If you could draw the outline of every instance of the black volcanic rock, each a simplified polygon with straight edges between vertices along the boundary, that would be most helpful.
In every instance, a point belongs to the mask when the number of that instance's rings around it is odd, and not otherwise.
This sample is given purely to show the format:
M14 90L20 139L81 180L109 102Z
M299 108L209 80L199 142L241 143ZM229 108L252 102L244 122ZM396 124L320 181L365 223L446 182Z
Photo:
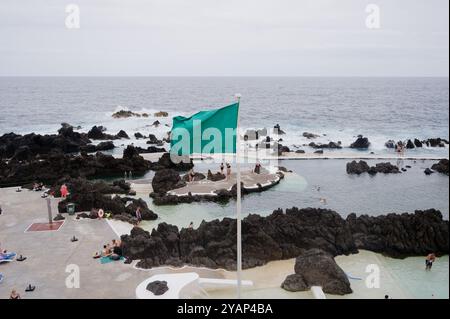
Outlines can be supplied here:
M365 149L369 148L370 144L368 138L364 137L361 135L359 135L356 141L351 144L350 147L351 148L361 149Z
M423 147L423 143L418 139L416 139L418 138L414 139L414 143L415 147L419 148L422 147Z
M320 137L320 135L308 132L303 132L302 136L307 138L308 139L312 139Z
M431 252L439 254L448 254L449 248L449 244L448 221L443 220L442 214L438 211L433 209L422 211L417 210L414 214L390 214L383 216L374 217L363 215L358 217L354 214L350 214L347 218L347 223L353 235L357 248L382 253L389 256L400 258L408 256L419 256L426 255Z
M0 159L4 158L6 159L14 157L17 160L30 160L31 157L38 155L45 155L53 152L70 153L79 152L81 147L88 145L91 142L86 134L73 131L73 127L65 123L59 130L57 135L40 135L33 133L25 135L19 135L12 133L5 134L0 137Z
M127 149L127 155L122 158L116 158L110 155L106 155L99 152L94 155L88 155L84 153L78 156L72 156L59 153L53 153L25 162L13 161L5 162L0 160L0 186L16 186L36 182L42 182L51 184L64 176L75 177L97 178L122 177L124 173L131 171L136 176L142 175L151 169L151 162L145 160L131 149Z
M341 143L339 142L330 142L326 144L312 142L307 145L315 149L342 149Z
M165 148L161 148L153 146L150 146L146 148L136 147L136 148L139 154L154 153L164 153L166 152Z
M355 174L359 175L366 172L370 174L370 175L374 175L378 173L391 174L397 174L401 172L398 167L388 162L382 163L378 163L374 166L370 167L365 161L362 160L358 162L354 161L346 164L346 170L348 174Z
M163 142L159 140L158 140L156 136L154 134L150 134L149 137L149 141L147 141L147 144L160 144Z
M279 156L283 155L283 153L289 153L291 151L289 147L283 145L278 143L274 143L275 150L277 151Z
M116 112L112 115L112 117L117 119L120 118L139 117L141 117L141 114L132 112L133 111L125 110L121 110Z
M350 233L346 229L345 222L337 213L325 210L306 209L300 210L293 208L284 214L280 209L267 217L263 217L256 215L251 215L243 220L243 243L244 267L246 268L262 265L269 261L296 257L305 249L319 246L334 255L356 252ZM235 269L236 229L236 220L226 218L221 221L202 222L198 229L183 229L177 232L176 228L172 228L170 237L176 242L167 243L167 239L156 232L144 235L140 232L139 239L132 235L122 237L125 249L133 259L153 259L158 258L160 265L165 264L165 258L180 258L184 263L198 265L207 265L212 268L223 267L227 269ZM162 255L155 254L154 251L160 251Z
M408 140L406 144L406 148L409 149L413 149L415 148L415 144L410 140Z
M117 134L116 136L119 138L129 139L129 137L127 133L123 130L120 130Z
M356 174L360 175L361 174L369 171L370 167L365 161L362 160L358 162L354 161L347 163L346 168L348 174Z
M186 185L186 183L182 181L180 176L178 172L172 169L163 169L157 171L152 181L153 192L160 194L164 194L170 190L182 187Z
M206 176L204 174L197 172L195 172L193 177L193 181L200 181L206 179ZM187 182L189 182L189 174L185 174L182 178L182 181Z
M287 291L292 292L305 291L309 289L310 289L309 285L306 283L302 275L294 274L290 274L292 275L287 276L283 283L282 282L281 288L285 289Z
M151 292L155 295L158 296L162 295L169 290L168 286L166 281L155 281L150 283L149 283L146 288L147 290Z
M90 139L98 140L113 139L113 137L103 132L107 131L106 130L106 128L102 126L93 126L89 131L87 135Z
M431 169L440 173L444 174L449 175L449 160L447 159L442 159L437 163L432 165Z
M435 210L417 211L413 214L391 214L384 216L372 217L351 215L345 220L335 212L330 210L309 208L303 209L292 208L285 211L277 210L267 217L252 214L242 220L243 249L243 268L249 268L262 265L270 261L300 257L308 249L318 248L333 256L356 253L358 248L382 253L392 257L423 256L432 251L439 255L449 253L449 242L448 221L444 221L440 212ZM236 270L236 220L228 218L203 223L196 229L182 229L162 223L151 233L135 227L130 235L123 235L122 239L125 255L134 260L141 259L139 266L148 268L176 263L232 270Z
M194 167L194 166L191 159L187 156L178 156L168 153L164 153L161 157L156 163L152 163L152 170L156 170L155 171L163 169L173 169L179 171L188 171L192 168ZM172 161L172 157L173 157L175 161Z
M91 212L88 218L97 218L97 215L93 213L93 209L102 209L107 213L111 213L115 219L130 222L134 222L135 213L137 208L140 207L141 211L142 220L154 220L158 218L156 214L148 208L146 202L141 199L123 198L117 196L111 197L111 194L129 194L130 190L130 185L122 180L116 181L112 184L101 182L93 182L80 178L75 179L63 179L57 182L51 190L56 197L60 197L59 188L63 183L67 185L70 195L58 204L59 213L66 213L67 203L75 203L75 212Z
M377 173L391 174L395 174L400 173L399 168L396 166L388 162L384 162L386 163L378 163L375 165L375 169Z
M338 295L343 295L352 293L349 280L344 272L336 263L332 255L320 249L310 249L302 254L296 259L295 268L295 274L288 276L282 285L282 288L289 291L304 291L311 288L313 286L321 286L323 291L326 293Z
M207 177L208 180L213 181L218 181L226 179L226 178L225 174L219 173L221 172L212 173L211 170L208 170Z
M396 142L394 140L390 140L385 143L386 148L390 149L394 149L396 145Z
M423 143L430 147L443 147L447 144L448 146L449 142L447 140L440 138L430 138L427 140L423 141Z
M102 142L97 145L96 146L96 151L102 151L111 150L115 148L114 143L111 141L104 141L106 142Z

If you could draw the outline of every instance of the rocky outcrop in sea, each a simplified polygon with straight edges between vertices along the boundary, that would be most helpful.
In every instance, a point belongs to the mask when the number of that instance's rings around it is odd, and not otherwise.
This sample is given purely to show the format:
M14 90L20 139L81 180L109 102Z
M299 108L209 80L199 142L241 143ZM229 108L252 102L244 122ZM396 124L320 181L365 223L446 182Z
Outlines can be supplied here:
M447 159L442 159L437 163L432 165L431 169L437 172L447 175L449 175L449 160Z
M382 163L378 163L374 166L369 166L367 162L362 160L358 162L356 160L346 164L346 170L348 174L354 174L359 175L365 173L369 173L370 175L374 175L378 173L391 174L396 174L401 173L398 167L388 162Z

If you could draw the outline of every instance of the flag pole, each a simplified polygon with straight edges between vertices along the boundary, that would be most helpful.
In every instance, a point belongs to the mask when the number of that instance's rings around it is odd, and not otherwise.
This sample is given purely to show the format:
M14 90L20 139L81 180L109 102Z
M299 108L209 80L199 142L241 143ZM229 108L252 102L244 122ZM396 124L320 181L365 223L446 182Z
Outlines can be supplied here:
M237 179L237 195L236 204L237 226L237 298L241 300L242 275L241 277L242 269L242 241L241 218L241 176L240 153L240 135L239 131L240 125L240 100L241 96L240 94L236 94L237 101L238 105L237 126L236 139L236 157Z

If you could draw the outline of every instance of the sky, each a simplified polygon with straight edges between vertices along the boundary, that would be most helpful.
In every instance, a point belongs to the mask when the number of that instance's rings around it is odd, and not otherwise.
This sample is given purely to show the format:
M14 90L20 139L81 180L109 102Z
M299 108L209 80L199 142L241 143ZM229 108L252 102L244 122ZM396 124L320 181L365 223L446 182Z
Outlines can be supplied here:
M0 0L0 76L440 76L449 77L449 0L173 0ZM66 28L66 7L70 3L79 7L79 28ZM368 28L366 22L369 15L365 7L374 3L379 9L379 28Z

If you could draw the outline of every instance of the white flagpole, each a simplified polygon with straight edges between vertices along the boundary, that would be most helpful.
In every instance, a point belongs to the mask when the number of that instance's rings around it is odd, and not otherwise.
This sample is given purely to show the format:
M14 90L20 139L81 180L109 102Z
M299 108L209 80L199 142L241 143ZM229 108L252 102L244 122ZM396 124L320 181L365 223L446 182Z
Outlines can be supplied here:
M237 179L237 197L236 201L237 221L237 298L241 300L242 275L241 277L242 269L242 245L241 222L241 176L240 153L240 135L239 131L240 125L240 100L241 96L240 94L236 94L237 101L238 105L237 128L236 137L236 157Z

